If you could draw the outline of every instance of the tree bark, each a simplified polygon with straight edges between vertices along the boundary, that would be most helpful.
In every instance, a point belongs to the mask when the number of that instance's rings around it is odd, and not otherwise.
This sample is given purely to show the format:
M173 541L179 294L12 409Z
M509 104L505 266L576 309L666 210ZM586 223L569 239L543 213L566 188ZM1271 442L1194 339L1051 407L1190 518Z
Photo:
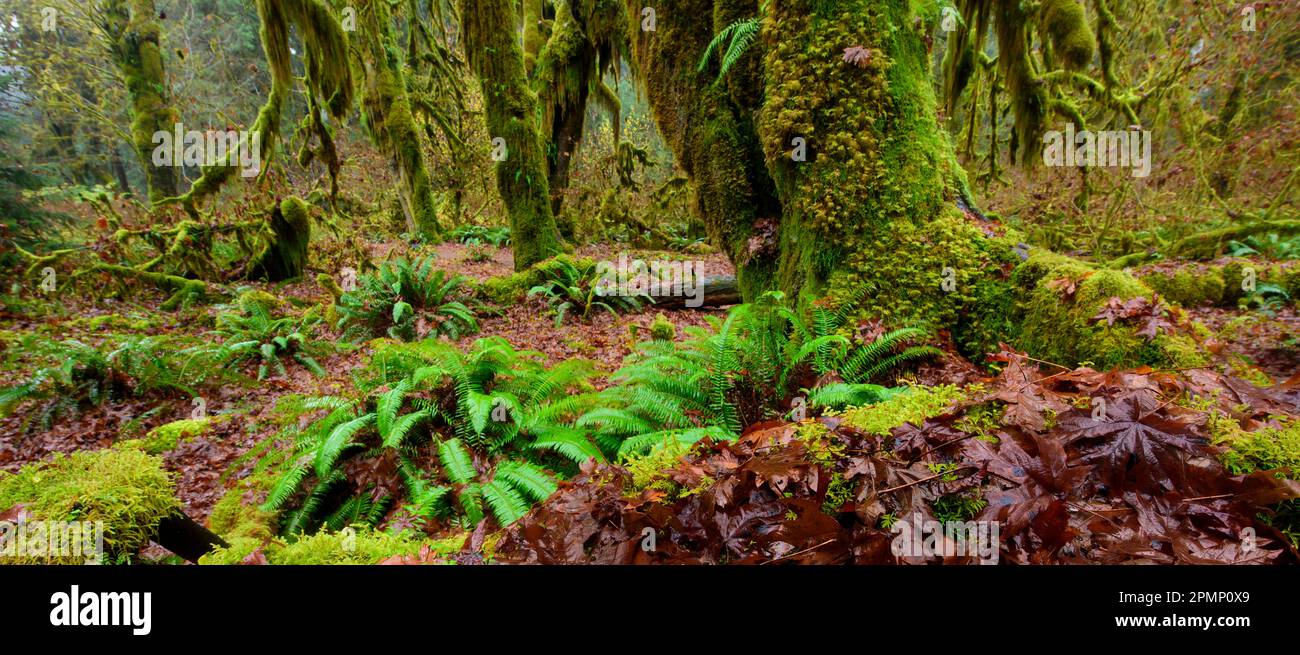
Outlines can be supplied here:
M360 15L362 23L358 32L365 54L362 64L365 74L365 95L363 100L372 137L377 144L391 156L401 184L400 199L409 229L427 240L434 241L441 237L429 169L424 155L423 142L414 120L404 72L405 64L401 61L392 28L390 13L384 0L366 0L361 4Z
M695 205L713 243L732 259L745 301L776 288L801 312L817 301L858 300L859 317L950 331L961 351L976 359L1016 341L1056 363L1194 365L1202 359L1189 339L1174 333L1144 339L1129 325L1098 325L1094 318L1112 298L1150 297L1152 291L1129 275L1049 253L1029 255L1015 236L973 210L965 174L937 117L926 43L933 27L905 0L768 0L761 11L758 0L666 0L655 3L655 29L638 31L634 53L657 124L695 188ZM719 61L699 62L714 36L738 20L761 17L760 33L724 80L717 80ZM1058 291L1060 279L1080 280L1078 293L1066 298ZM626 8L638 17L644 2L626 0Z
M179 118L168 97L169 84L166 78L161 51L161 30L153 0L110 0L105 7L106 30L114 63L125 80L130 101L131 129L133 147L144 169L150 204L178 195L179 173L177 166L154 166L152 154L155 146L153 138L156 132L172 132Z
M538 102L530 87L516 30L517 20L513 2L509 0L461 0L460 6L464 25L466 55L480 81L486 106L487 123L490 137L504 140L505 158L496 165L497 185L510 217L516 271L522 270L562 252L558 231L552 210L544 149L537 126Z

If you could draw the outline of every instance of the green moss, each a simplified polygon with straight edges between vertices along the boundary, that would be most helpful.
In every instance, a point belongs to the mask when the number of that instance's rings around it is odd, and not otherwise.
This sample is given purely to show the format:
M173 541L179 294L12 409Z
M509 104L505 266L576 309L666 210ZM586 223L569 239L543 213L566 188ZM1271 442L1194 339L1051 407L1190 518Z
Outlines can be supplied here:
M841 473L836 472L830 476L825 498L821 508L824 513L832 516L836 515L845 504L854 501L856 496L855 485L845 479Z
M300 198L289 196L278 204L268 220L271 235L271 240L249 265L250 276L271 281L282 281L301 277L307 262L311 231L309 207Z
M1041 26L1052 46L1053 53L1068 70L1081 70L1090 65L1097 45L1082 7L1077 0L1043 0L1040 10Z
M1020 313L1024 316L1016 345L1037 357L1068 367L1087 362L1098 368L1149 365L1183 367L1203 364L1206 358L1186 336L1161 334L1151 341L1139 335L1134 327L1118 322L1113 325L1092 319L1112 297L1127 299L1153 296L1153 290L1125 272L1111 269L1097 269L1079 260L1052 253L1041 253L1033 256L1014 272L1012 280L1018 290ZM1068 291L1069 286L1075 287L1072 295Z
M1276 424L1251 431L1243 430L1235 418L1211 411L1208 424L1215 443L1223 448L1219 459L1232 474L1248 474L1257 471L1276 471L1278 476L1295 480L1300 479L1300 419L1276 417ZM1300 500L1292 499L1271 506L1268 514L1263 515L1264 520L1277 528L1288 537L1294 547L1300 547Z
M369 565L397 555L417 555L425 548L438 555L448 555L461 549L467 536L460 535L438 540L419 540L407 533L400 535L366 528L339 532L323 532L298 538L291 543L278 539L268 541L247 537L236 537L230 541L230 547L216 550L200 559L200 565L225 565L238 564L259 548L269 564L282 565Z
M255 309L259 309L273 315L277 312L281 305L280 299L270 293L255 289L242 292L236 299L235 305L242 312L246 314L250 313Z
M1211 270L1200 272L1187 269L1178 270L1172 277L1156 272L1149 273L1141 277L1142 282L1170 301L1185 307L1195 307L1208 304L1217 305L1223 301L1225 290L1225 279L1219 271Z
M850 426L868 433L883 436L889 435L892 429L906 423L918 424L926 419L945 413L953 404L967 397L966 392L953 385L942 385L933 387L917 386L911 387L908 391L877 404L847 410L843 415L844 422Z
M514 3L509 0L474 0L461 3L466 55L480 82L485 103L487 128L492 138L503 138L508 150L508 158L496 164L497 187L509 213L515 268L521 271L562 252L558 230L552 209L544 143L537 127L542 108L530 85L524 65L523 53L515 28L518 16Z
M57 454L50 461L26 465L16 474L0 474L0 513L21 503L33 519L53 521L103 522L105 552L111 561L134 554L154 536L158 524L162 519L179 511L180 504L173 494L173 484L170 474L164 470L161 459L133 448L116 448L107 450L78 452L70 455Z
M677 334L676 326L661 313L658 313L655 318L650 327L650 335L652 339L659 341L675 341Z
M242 481L227 491L214 506L208 520L210 529L229 541L235 538L252 538L263 541L273 538L276 533L276 513L261 510L259 501L245 502L252 500L257 494L259 487L266 488L275 480L271 476L261 476L262 484L247 480Z
M217 426L229 419L228 415L214 415L199 419L185 419L162 425L152 430L140 441L139 446L147 453L154 455L161 454L175 449L183 440L208 434Z
M645 489L653 489L665 492L671 498L676 498L681 491L681 486L667 477L665 472L677 466L682 458L690 451L690 446L674 439L665 439L664 442L653 447L646 453L627 457L622 464L632 476L631 492L638 492Z

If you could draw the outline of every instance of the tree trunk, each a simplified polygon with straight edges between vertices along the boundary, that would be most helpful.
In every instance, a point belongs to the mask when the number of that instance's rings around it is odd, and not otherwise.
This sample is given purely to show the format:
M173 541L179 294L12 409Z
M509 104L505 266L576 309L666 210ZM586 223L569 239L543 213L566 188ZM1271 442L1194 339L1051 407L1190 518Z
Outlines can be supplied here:
M150 204L178 194L179 176L177 166L154 166L152 154L155 148L154 133L172 132L179 117L170 104L167 91L169 86L164 69L161 51L161 30L153 0L110 0L105 9L106 25L113 61L126 82L130 105L132 143L145 173Z
M516 270L523 270L543 260L561 253L560 239L551 207L545 155L537 124L538 102L529 85L518 35L516 31L517 19L511 0L462 0L460 5L464 26L466 55L481 83L486 109L488 131L492 138L504 140L505 158L496 165L498 189L509 213Z
M441 237L429 170L425 158L420 133L414 121L404 73L405 64L401 60L392 29L390 13L384 0L369 0L363 3L360 12L362 23L357 33L367 54L363 59L366 89L363 101L372 137L379 146L391 156L401 184L400 201L409 227L426 240L435 241Z
M1113 365L1139 362L1188 365L1196 352L1182 336L1162 335L1148 341L1126 325L1098 325L1093 318L1112 297L1151 296L1148 288L1121 271L1095 271L1087 264L1049 253L1029 257L1016 238L972 210L965 175L938 120L926 44L932 25L913 12L909 0L768 0L762 13L761 32L721 84L717 58L699 72L700 59L714 35L735 22L760 15L758 0L675 0L656 3L656 29L638 33L634 51L659 128L695 187L695 204L713 243L731 258L746 302L768 289L779 289L801 311L820 298L860 300L860 314L893 325L915 325L951 331L959 348L976 358L1020 337L1039 352L1062 359ZM1064 298L1054 283L1064 277L1081 281L1077 295ZM642 1L627 0L627 9L639 17Z

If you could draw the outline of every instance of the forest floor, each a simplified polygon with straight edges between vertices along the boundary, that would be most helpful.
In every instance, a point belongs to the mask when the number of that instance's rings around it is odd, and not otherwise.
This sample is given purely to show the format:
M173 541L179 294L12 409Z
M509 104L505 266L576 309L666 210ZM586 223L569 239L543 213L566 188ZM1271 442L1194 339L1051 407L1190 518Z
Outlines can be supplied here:
M1112 387L1145 419L1154 416L1178 449L1211 441L1204 416L1194 421L1168 407L1167 393L1206 393L1237 409L1244 422L1265 425L1275 416L1300 414L1300 354L1293 345L1300 334L1300 317L1292 306L1267 313L1206 306L1189 311L1214 334L1208 345L1216 363L1202 371L1099 373L1084 369L1045 375L1014 353L1003 353L1000 376L948 349L943 359L921 365L893 382L928 386L976 384L982 390L945 414L922 414L916 424L895 430L895 457L911 448L912 460L880 459L879 438L826 417L816 423L856 455L839 462L835 476L873 470L904 488L935 477L915 460L947 443L960 416L990 399L1060 413L1062 427L1035 425L1029 414L1008 422L1004 452L993 453L984 440L967 440L951 461L976 461L1032 488L1005 449L1020 441L1051 470L1088 461L1087 473L1036 484L1049 495L1079 484L1089 491L1061 506L1009 486L1001 502L1023 504L1027 511L1067 511L1052 527L1032 526L1009 556L1032 562L1049 534L1105 533L1095 521L1113 522L1114 540L1105 556L1064 549L1050 561L1117 561L1117 550L1152 561L1238 561L1243 556L1226 535L1250 510L1224 504L1203 511L1232 517L1216 530L1191 517L1174 527L1186 542L1139 553L1131 543L1141 531L1129 519L1145 524L1169 510L1157 499L1177 468L1158 453L1150 455L1155 468L1143 483L1147 500L1124 503L1108 497L1113 454L1092 450L1051 453L1033 435L1034 430L1072 430L1065 443L1085 443L1088 428L1071 416L1083 390ZM829 491L808 468L816 458L803 450L787 450L779 457L767 454L773 444L791 444L800 426L777 420L746 427L740 442L708 445L676 463L667 475L685 488L718 482L713 496L666 498L647 489L636 499L621 498L620 469L586 468L554 497L502 533L496 552L505 560L628 562L637 558L626 550L643 525L672 526L675 537L660 561L744 561L776 557L808 562L877 561L889 549L880 532L844 527L828 513L814 511ZM221 384L203 391L207 413L228 417L204 434L184 439L162 454L165 467L175 475L176 493L188 515L202 523L236 482L251 475L257 460L245 455L269 439L286 450L282 399L345 393L367 361L365 347L345 345L336 329L326 326L318 338L337 346L317 358L326 375L314 376L300 366L256 384L255 363L241 371L249 382ZM650 305L626 314L600 313L559 326L540 297L501 308L481 307L478 333L455 341L462 348L481 338L500 335L518 347L538 351L549 365L575 358L592 360L603 373L615 372L637 345L631 326L645 333L659 313L679 328L704 325L708 316L725 316L727 308L663 309ZM0 313L0 359L6 361L0 384L16 384L26 372L24 354L10 349L24 333L97 345L123 333L208 338L220 306L197 306L178 313L160 311L163 293L133 293L130 301L72 296L57 299L62 309L56 317ZM30 411L0 419L0 471L13 471L56 453L100 449L192 415L191 398L149 396L121 399L61 415L46 429L33 426ZM434 254L440 268L480 281L514 272L509 248L498 248L485 260L460 243L415 248L410 254ZM310 277L286 285L250 284L300 308L329 301L329 294ZM1192 481L1178 480L1185 495L1230 496L1261 482L1248 476L1230 484L1222 473ZM760 504L730 516L724 508L746 505L766 479L778 479L790 503ZM728 540L728 521L741 521L750 529L784 536L740 547ZM958 481L943 476L940 489L899 503L896 509L970 491ZM733 274L722 255L693 256L711 277ZM603 261L628 250L607 245L583 247L575 254ZM371 242L370 255L380 260L407 246ZM141 553L144 561L177 561L153 544ZM680 252L632 251L630 257L682 259ZM1296 550L1290 545L1269 551L1268 559L1294 560ZM875 523L884 509L857 506L856 514ZM484 536L476 532L467 548L482 548ZM544 538L528 527L545 523ZM393 561L430 561L417 556Z

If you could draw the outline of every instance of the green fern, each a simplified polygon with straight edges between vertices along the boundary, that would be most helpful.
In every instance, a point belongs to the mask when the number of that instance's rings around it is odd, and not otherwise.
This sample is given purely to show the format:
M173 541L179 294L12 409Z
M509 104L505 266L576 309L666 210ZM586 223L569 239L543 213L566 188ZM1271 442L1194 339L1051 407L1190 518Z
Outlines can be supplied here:
M706 71L714 55L718 51L726 44L726 49L722 57L718 78L723 78L739 61L749 50L761 31L761 18L754 17L734 22L723 29L711 40L701 58L698 68L698 72L702 73Z
M374 274L360 276L355 290L346 292L339 298L338 309L341 317L338 327L344 330L345 337L386 335L395 339L409 341L416 338L419 319L426 318L431 326L431 333L455 339L478 332L479 325L474 311L458 299L465 295L463 277L449 274L433 266L434 257L425 257L414 262L401 258L383 263Z

